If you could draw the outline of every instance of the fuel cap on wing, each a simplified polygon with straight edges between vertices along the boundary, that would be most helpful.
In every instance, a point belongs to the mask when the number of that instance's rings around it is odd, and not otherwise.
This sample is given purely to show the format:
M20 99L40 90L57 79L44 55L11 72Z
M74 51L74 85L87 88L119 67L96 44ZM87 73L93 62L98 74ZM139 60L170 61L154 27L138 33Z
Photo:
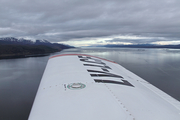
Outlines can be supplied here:
M72 84L68 84L67 88L68 86L68 88L73 90L76 89L82 89L86 87L86 85L81 83L70 83Z

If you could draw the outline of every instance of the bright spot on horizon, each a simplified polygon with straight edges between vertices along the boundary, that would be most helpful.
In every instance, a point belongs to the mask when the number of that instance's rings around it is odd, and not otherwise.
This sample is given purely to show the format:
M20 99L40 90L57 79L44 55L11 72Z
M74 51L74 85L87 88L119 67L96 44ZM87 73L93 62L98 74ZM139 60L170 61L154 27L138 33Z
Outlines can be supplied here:
M180 44L180 40L178 41L163 41L153 42L153 44L164 45L176 45Z
M131 45L136 44L137 39L139 41L144 41L144 39L151 41L153 41L148 44L168 45L169 44L180 44L180 41L169 41L162 37L146 37L142 36L128 35L112 35L114 36L100 37L96 37L76 39L74 39L70 41L66 41L58 42L59 43L66 44L77 47L95 46L102 45L112 44L116 45L114 44L121 45ZM147 44L145 43L140 43L143 44ZM155 39L155 43L154 41Z

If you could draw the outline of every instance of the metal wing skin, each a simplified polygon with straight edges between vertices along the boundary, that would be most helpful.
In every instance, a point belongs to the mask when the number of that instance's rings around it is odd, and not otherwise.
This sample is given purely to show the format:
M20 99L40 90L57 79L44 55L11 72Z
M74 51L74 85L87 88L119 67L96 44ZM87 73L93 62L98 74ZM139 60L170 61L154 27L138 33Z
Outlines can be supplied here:
M104 59L88 55L80 54L60 54L62 55L57 55L50 58L47 65L38 90L30 115L28 120L180 120L180 102L171 97L165 93L131 72L114 62Z

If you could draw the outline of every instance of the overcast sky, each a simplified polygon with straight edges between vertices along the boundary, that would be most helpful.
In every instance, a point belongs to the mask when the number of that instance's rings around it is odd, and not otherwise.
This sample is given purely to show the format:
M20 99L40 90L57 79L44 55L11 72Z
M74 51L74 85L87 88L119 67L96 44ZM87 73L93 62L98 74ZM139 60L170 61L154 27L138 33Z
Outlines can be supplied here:
M85 46L93 44L140 44L150 43L163 44L180 44L180 0L0 0L0 37L15 37L19 38L21 37L31 39L46 39L52 42L57 42L64 43L76 46Z

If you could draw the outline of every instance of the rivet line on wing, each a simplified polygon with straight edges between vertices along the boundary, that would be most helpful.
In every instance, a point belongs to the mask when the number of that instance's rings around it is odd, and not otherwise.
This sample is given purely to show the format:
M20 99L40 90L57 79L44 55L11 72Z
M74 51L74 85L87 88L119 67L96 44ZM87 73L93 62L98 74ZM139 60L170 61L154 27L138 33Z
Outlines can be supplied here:
M133 120L135 120L135 119L132 115L128 110L126 107L120 100L113 92L106 84L104 84L113 96L114 96L115 100L117 100L117 101L119 104L124 110L125 111L126 111L129 116L132 117Z

